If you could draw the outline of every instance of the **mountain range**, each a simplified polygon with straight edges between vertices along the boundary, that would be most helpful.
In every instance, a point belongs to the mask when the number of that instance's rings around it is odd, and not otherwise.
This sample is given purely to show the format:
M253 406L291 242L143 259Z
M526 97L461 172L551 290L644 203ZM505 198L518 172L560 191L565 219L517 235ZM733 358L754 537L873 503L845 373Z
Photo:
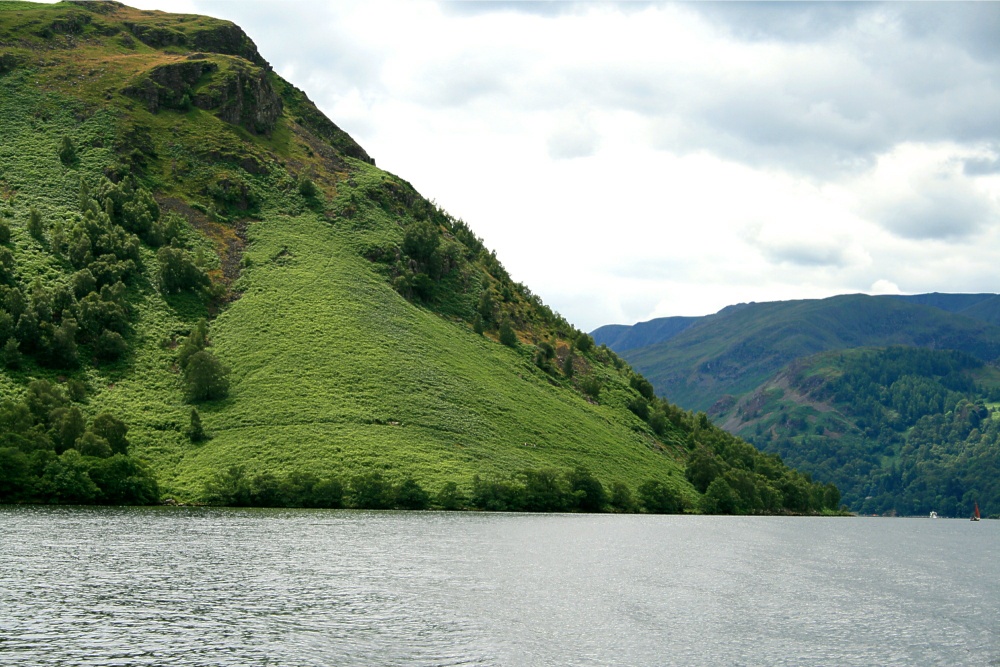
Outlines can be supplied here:
M651 381L657 391L687 409L704 411L719 424L822 480L838 484L852 510L873 512L920 513L933 510L953 515L965 513L976 502L1000 503L1000 490L990 479L999 469L993 414L1000 396L995 370L1000 348L997 294L930 294L914 295L843 295L825 299L738 304L705 317L656 319L629 327L614 324L591 332L596 342L616 351ZM938 452L922 451L917 443L933 422L952 422L953 431L943 435L937 427Z

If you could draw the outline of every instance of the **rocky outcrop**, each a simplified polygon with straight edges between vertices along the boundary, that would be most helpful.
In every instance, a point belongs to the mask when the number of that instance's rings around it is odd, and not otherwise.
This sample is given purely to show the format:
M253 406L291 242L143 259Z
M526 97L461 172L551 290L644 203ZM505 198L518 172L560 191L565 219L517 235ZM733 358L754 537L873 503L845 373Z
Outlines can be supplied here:
M255 67L236 61L226 71L220 71L211 84L197 94L192 102L199 108L212 111L219 117L228 122L239 125L256 134L269 134L281 116L283 108L281 99L277 94L271 84L268 71L263 68Z
M150 70L134 84L123 90L125 94L138 100L151 112L156 113L162 108L180 109L190 105L192 89L204 75L219 70L217 63L206 60L189 60L157 66Z
M271 69L269 64L259 53L255 44L241 28L231 23L221 23L209 27L194 29L189 32L190 45L199 51L236 56L242 58L267 71Z
M143 75L134 83L123 90L126 95L138 100L151 112L155 113L162 109L184 110L193 106L213 113L223 120L241 126L254 134L266 134L272 131L283 111L282 101L271 84L268 70L235 58L222 59L222 65L203 54L193 54L185 60L154 67ZM203 81L210 74L210 80Z
M270 70L270 65L259 53L255 44L243 30L234 24L227 22L218 22L211 25L185 26L181 29L166 25L149 23L125 22L125 27L139 40L151 48L186 47L198 51L240 57L266 70Z

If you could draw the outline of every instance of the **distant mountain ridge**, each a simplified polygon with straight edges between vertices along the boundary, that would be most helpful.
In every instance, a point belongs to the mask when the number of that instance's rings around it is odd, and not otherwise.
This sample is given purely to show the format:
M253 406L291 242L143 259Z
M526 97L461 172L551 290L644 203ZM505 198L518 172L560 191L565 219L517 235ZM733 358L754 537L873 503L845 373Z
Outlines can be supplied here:
M602 327L592 332L596 343L608 345L648 378L659 393L687 409L706 410L725 394L738 395L751 390L795 359L830 350L899 345L935 349L957 349L988 362L1000 356L1000 329L996 317L1000 312L1000 297L994 294L933 294L906 296L841 295L825 299L736 304L709 316L690 319L682 329L675 318L662 318L624 328L618 326ZM634 343L651 341L640 347Z

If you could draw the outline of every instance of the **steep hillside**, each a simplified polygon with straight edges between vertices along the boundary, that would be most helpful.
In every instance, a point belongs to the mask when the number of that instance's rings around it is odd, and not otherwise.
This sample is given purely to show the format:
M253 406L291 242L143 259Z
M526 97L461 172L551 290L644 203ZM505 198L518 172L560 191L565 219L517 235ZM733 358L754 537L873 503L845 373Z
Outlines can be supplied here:
M655 397L651 386L608 349L597 346L510 276L468 227L431 204L402 179L377 169L371 157L300 92L275 74L247 35L230 23L204 17L142 12L112 2L0 3L0 251L2 376L0 501L149 502L157 496L226 503L475 508L749 512L837 508L840 493L810 481L706 422Z
M729 307L714 315L701 318L683 331L661 342L643 348L620 351L623 357L650 380L658 392L688 409L706 410L725 395L737 396L754 389L794 360L824 351L871 346L907 345L932 349L954 349L966 352L982 360L991 360L1000 356L1000 328L983 320L944 310L938 306L954 297L965 308L987 307L988 298L961 299L968 295L941 295L924 305L918 300L860 295L845 295L826 299L744 304Z
M996 480L1000 464L1000 370L964 353L904 348L832 351L797 361L742 398L718 402L710 414L729 431L742 435L762 449L781 455L789 464L811 473L815 479L835 483L844 493L844 502L854 510L869 513L926 514L933 510L944 516L969 516L974 502L994 513L1000 505L1000 483Z

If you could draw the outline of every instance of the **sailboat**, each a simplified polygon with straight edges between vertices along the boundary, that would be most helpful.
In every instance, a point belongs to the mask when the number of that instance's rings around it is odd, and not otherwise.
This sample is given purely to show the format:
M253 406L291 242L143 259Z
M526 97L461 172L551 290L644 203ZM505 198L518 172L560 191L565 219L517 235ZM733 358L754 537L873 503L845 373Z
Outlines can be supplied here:
M974 504L974 510L972 515L970 519L972 521L980 521L980 511L978 507L978 503L976 501Z

